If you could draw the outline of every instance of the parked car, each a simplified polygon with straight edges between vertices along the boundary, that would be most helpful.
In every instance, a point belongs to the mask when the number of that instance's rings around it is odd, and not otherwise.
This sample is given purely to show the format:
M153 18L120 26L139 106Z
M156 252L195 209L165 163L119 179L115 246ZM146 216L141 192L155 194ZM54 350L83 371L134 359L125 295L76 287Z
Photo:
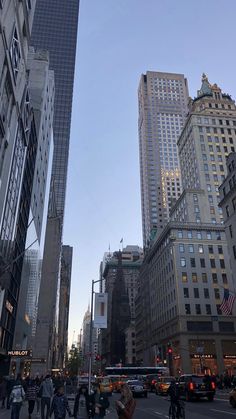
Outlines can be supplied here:
M215 391L215 387L216 389L215 383L210 376L185 374L179 377L178 383L180 391L180 396L184 396L187 402L194 398L198 399L204 397L205 397L210 401L214 401Z
M236 387L230 391L229 396L229 401L232 407L235 408L236 408Z
M131 380L127 381L127 383L130 388L132 392L134 397L137 396L143 396L147 398L147 389L142 381L136 380Z
M145 379L145 383L147 387L147 390L151 391L151 392L156 390L155 387L156 384L159 377L157 374L150 374L148 375L147 375Z
M172 381L176 379L173 377L167 377L163 376L165 377L158 377L158 379L155 386L155 391L157 395L163 395L167 394L168 389Z

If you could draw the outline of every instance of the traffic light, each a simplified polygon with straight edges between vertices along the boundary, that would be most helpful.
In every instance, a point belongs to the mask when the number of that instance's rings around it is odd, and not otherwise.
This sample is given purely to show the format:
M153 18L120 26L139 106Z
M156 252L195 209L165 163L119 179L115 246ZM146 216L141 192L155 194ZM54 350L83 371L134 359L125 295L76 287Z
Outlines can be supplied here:
M167 351L169 355L172 355L173 351L171 344L172 343L168 343L168 347Z
M96 362L97 361L100 361L101 359L101 357L98 353L95 357Z

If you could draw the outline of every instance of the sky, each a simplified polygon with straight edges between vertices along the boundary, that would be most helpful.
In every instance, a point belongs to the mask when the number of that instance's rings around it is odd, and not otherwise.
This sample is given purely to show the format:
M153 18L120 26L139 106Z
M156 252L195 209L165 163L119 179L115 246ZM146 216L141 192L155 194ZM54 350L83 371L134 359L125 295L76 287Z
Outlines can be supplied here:
M201 84L201 76L203 72L207 74L211 83L216 83L227 93L236 99L236 73L235 32L236 0L81 0L80 9L73 105L69 166L64 233L64 243L74 247L69 328L69 344L80 331L83 318L91 297L91 279L99 280L99 265L110 244L111 252L119 249L121 237L124 239L124 246L128 244L142 244L141 207L138 138L138 107L137 92L140 76L147 71L161 71L185 74L188 80L190 95L194 97Z

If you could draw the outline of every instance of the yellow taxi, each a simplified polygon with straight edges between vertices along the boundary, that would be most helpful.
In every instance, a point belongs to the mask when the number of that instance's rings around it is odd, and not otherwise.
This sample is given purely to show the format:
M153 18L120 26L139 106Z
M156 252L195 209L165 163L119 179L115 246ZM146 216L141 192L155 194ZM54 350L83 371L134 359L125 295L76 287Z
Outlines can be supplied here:
M167 392L172 381L175 380L175 377L171 377L161 376L163 377L158 377L157 381L155 385L156 395L163 395L167 394Z
M100 377L99 379L98 377L99 388L101 393L105 393L109 396L110 395L112 395L113 389L113 384L111 379L107 377Z
M236 387L230 391L229 396L229 401L232 407L235 408L236 408Z

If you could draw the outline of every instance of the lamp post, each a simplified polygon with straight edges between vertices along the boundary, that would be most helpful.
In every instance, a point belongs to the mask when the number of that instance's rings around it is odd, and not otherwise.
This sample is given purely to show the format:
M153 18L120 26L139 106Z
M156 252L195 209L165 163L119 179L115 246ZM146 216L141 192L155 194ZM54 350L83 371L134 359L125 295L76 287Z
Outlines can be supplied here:
M92 345L93 327L93 315L94 297L94 285L97 283L102 282L102 279L98 279L100 280L92 280L91 300L91 310L90 329L89 350L89 360L88 379L88 387L89 385L88 391L90 395L91 393L91 383L92 365Z

